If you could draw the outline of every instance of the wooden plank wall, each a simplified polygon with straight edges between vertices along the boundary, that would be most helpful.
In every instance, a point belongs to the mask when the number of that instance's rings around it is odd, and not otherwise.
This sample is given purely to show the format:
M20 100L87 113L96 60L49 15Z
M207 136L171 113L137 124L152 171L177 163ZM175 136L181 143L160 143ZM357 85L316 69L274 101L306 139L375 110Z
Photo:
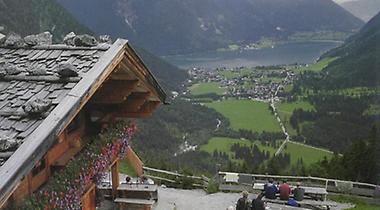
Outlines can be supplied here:
M56 141L56 143L47 153L41 160L45 162L45 167L38 172L38 173L33 175L32 171L19 183L16 189L13 193L11 199L12 201L16 201L20 200L34 192L40 188L43 184L47 182L50 176L51 172L51 167L55 161L63 155L72 147L82 143L81 138L85 133L85 120L80 119L80 126L69 134L67 134L66 130L59 135Z

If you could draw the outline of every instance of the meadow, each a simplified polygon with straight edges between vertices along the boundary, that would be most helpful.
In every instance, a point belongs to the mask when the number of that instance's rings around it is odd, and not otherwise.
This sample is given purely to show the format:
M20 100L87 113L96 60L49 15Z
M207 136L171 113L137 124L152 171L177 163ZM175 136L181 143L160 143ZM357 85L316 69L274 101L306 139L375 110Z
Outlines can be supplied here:
M290 119L294 110L297 109L302 109L306 111L310 111L315 109L314 108L313 105L306 101L297 101L293 102L282 102L276 105L278 113L287 130L290 135L295 135L297 134L295 129L290 125Z
M347 195L330 195L329 194L328 199L338 202L343 203L350 203L355 205L356 206L347 210L378 210L380 209L380 205L378 203L377 205L371 204L366 203L366 202L358 197Z
M337 57L327 57L313 64L308 64L308 65L294 70L297 72L311 71L318 72L322 71L323 69L329 65L329 64L337 59Z
M272 132L281 132L280 126L274 117L269 109L268 103L249 100L236 100L228 99L230 100L217 101L210 103L204 104L207 106L214 109L229 119L230 123L230 127L234 130L244 129L259 132L265 131Z
M197 96L201 95L206 94L214 93L218 95L223 95L225 91L225 89L220 87L220 84L216 82L212 82L208 83L201 83L192 85L189 89L192 95Z
M318 148L313 148L309 146L295 143L291 142L288 142L284 151L285 153L289 153L291 156L291 165L296 165L298 160L302 158L303 162L306 166L324 159L325 156L328 160L329 159L333 156L333 153L317 149Z
M229 159L236 162L240 162L242 161L234 159L234 154L230 149L233 144L238 144L250 147L254 145L258 146L259 150L263 151L269 151L271 155L275 153L276 149L272 147L266 146L262 144L258 141L252 142L248 140L242 139L235 139L223 137L214 137L209 140L207 144L201 146L199 150L207 152L210 154L214 154L212 153L216 150L219 152L224 152L231 158Z
M225 78L228 79L232 79L237 78L239 77L248 75L253 72L252 70L247 68L248 69L242 69L238 71L233 71L227 70L219 71L219 75L220 75Z

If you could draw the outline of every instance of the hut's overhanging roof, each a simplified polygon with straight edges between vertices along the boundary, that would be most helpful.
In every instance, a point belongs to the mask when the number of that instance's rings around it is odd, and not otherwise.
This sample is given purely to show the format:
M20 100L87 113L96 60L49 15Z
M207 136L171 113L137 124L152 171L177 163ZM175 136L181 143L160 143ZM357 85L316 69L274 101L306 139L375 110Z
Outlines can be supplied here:
M126 40L118 39L113 45L104 44L91 47L79 47L64 45L51 45L28 47L24 46L18 47L0 47L0 178L0 204L4 201L20 180L30 171L33 166L47 151L53 143L58 134L63 130L72 119L111 74L113 69L124 59L130 59L143 76L144 83L150 87L159 102L165 103L166 95L150 72Z

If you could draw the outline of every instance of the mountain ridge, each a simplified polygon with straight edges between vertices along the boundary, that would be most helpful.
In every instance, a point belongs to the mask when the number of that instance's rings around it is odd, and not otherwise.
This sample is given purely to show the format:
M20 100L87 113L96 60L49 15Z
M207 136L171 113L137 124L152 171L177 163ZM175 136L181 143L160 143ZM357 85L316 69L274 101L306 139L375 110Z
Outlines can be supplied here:
M151 51L162 55L187 53L197 51L212 50L233 43L243 43L259 41L263 36L275 39L285 39L290 35L297 32L336 31L352 32L361 27L363 22L330 0L295 0L291 1L283 0L237 0L233 1L225 0L161 0L157 1L149 0L112 0L108 1L100 0L56 0L75 16L81 23L85 24L98 33L108 30L114 36L126 36L137 44Z
M53 0L0 0L0 26L4 26L2 33L14 32L24 36L31 34L34 34L46 31L50 31L53 35L54 42L61 43L65 35L70 32L73 31L78 34L95 34L85 26L78 23L75 18L62 7ZM187 76L186 72L170 64L158 57L139 47L137 47L132 41L132 44L145 63L157 77L158 80L166 90L173 90L178 89Z

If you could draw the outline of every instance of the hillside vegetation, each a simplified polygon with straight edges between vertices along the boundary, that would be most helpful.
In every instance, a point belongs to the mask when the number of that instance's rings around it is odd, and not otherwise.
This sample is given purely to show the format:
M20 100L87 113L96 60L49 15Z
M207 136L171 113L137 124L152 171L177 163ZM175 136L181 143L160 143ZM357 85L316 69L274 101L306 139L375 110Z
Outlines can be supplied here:
M77 22L62 6L51 0L0 0L0 26L4 27L6 32L12 31L20 34L24 36L26 35L38 33L45 31L50 31L54 36L55 41L61 40L68 33L72 31L79 34L82 33L91 33L91 31L85 26Z
M380 14L378 14L363 27L360 32L349 38L344 45L329 52L322 56L323 58L328 57L340 57L329 64L324 70L327 75L325 76L327 80L325 86L341 88L341 87L368 86L379 86L379 77L380 75L378 70L380 54L379 46L380 38Z

